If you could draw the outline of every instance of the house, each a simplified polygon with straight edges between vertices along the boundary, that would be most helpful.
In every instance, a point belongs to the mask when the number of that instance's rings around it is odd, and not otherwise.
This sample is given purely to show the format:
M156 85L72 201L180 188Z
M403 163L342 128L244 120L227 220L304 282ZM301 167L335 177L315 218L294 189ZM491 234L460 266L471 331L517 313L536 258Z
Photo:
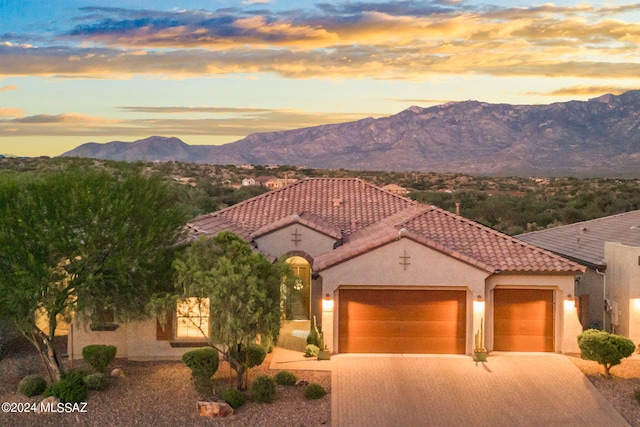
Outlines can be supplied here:
M409 193L409 190L396 184L388 184L386 185L381 187L382 189L398 195L405 195Z
M287 319L309 319L314 315L321 322L329 350L339 353L424 353L469 354L473 351L473 337L484 319L486 346L494 351L525 351L578 352L576 337L581 331L573 300L575 276L585 270L577 263L436 207L423 205L405 197L391 193L359 179L314 178L300 180L283 188L268 192L225 209L195 218L186 225L192 234L201 238L226 230L233 231L271 259L286 257L300 280L284 303ZM134 359L177 357L197 340L182 322L182 313L179 307L174 316L162 325L156 321L122 325L114 332L76 332L77 346L111 336L118 336L123 347L119 354Z
M242 186L251 186L256 185L256 180L252 177L244 177L242 181Z
M579 301L581 322L584 328L593 327L624 335L636 342L640 342L640 210L629 212L539 231L522 234L516 237L522 240L574 260L587 268L586 272L576 279L576 295Z

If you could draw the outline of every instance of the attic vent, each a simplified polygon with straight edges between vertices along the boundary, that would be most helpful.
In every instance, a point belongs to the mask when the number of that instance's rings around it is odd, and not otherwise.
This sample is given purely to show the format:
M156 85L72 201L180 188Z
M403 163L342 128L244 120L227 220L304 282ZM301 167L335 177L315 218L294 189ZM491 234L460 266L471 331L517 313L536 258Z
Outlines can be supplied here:
M333 207L338 207L342 205L343 201L343 199L341 198L334 198L333 201Z

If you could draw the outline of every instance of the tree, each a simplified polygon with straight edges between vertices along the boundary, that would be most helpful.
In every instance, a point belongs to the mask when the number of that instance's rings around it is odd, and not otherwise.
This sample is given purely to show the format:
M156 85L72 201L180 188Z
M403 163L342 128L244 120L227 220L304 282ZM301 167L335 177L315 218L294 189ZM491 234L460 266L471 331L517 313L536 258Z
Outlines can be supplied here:
M0 179L0 310L38 350L52 380L59 379L61 367L53 342L59 314L69 316L73 311L81 319L88 320L105 310L113 310L119 322L148 316L146 305L154 293L166 291L174 249L186 217L172 201L164 184L158 179L124 171L107 172L85 167L71 168L63 172L11 174ZM37 327L35 312L43 318L47 327L44 332Z
M221 232L215 237L199 239L190 244L174 261L176 284L184 302L188 298L191 302L199 307L207 306L201 301L207 299L210 313L210 333L206 334L203 327L201 330L211 346L218 350L236 372L236 387L241 390L246 388L245 372L256 363L252 354L252 347L258 338L264 340L277 339L280 325L280 288L283 282L292 278L288 265L280 261L272 263L263 256L252 251L249 244L231 232Z
M596 361L604 367L606 375L610 375L610 368L620 364L622 359L631 356L635 349L635 345L631 340L625 337L594 329L590 329L585 331L578 336L578 342L581 353L581 358Z

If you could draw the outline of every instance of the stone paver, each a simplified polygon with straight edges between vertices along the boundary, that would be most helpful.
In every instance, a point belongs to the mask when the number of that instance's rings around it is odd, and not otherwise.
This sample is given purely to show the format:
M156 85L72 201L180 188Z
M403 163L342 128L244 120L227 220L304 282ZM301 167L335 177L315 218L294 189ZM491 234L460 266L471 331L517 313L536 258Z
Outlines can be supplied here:
M489 357L488 363L477 363L467 356L341 355L332 357L332 426L352 427L363 426L536 426L629 426L623 417L611 406L582 373L565 356L554 354L502 354Z

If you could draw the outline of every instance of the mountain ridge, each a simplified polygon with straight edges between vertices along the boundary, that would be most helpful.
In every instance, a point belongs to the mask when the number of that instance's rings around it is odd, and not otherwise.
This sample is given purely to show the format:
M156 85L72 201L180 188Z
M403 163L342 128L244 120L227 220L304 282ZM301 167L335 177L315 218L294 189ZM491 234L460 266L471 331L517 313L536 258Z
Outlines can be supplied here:
M476 175L635 176L640 173L640 92L636 90L617 95L606 94L586 101L572 101L538 105L493 104L474 100L448 103L425 108L413 105L394 115L378 118L367 117L356 121L275 132L255 133L232 143L218 146L189 146L178 138L152 137L130 143L116 141L104 144L87 143L61 155L119 160L177 161L224 164L285 164L321 168L336 168L374 170L454 172Z

